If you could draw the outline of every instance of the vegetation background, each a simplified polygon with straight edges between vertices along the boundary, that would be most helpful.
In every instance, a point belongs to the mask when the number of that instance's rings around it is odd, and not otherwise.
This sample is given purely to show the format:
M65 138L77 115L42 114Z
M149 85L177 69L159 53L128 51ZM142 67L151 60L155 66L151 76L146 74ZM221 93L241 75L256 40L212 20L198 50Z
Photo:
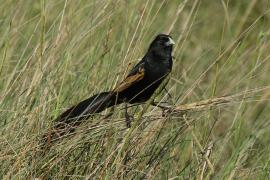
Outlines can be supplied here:
M63 179L67 178L76 179L234 179L266 179L270 177L270 108L268 103L270 96L270 53L269 49L270 25L270 0L264 0L146 0L19 0L0 0L0 149L0 179ZM163 116L160 109L143 105L130 108L129 112L134 115L135 126L130 129L126 129L122 106L115 108L114 114L106 118L108 110L88 120L78 128L77 133L53 144L51 148L44 153L40 146L40 137L50 129L54 118L66 108L98 92L112 88L123 78L125 74L145 53L151 40L160 32L170 32L176 43L174 50L174 66L167 88L172 98L164 90L155 100L164 101L172 107L189 104L190 110L170 112ZM222 97L224 101L213 103L214 97ZM205 99L200 106L189 103L199 102Z

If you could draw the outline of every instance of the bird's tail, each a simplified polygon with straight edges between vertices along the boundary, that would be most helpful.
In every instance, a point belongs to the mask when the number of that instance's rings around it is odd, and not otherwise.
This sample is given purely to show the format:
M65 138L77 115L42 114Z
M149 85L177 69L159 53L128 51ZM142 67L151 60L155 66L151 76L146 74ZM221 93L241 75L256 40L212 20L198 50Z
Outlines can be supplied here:
M72 132L74 131L76 126L80 125L83 121L84 120L88 118L92 115L96 113L98 113L114 105L122 103L118 98L117 100L117 96L115 93L109 92L104 92L94 95L87 99L70 108L61 114L54 122L55 124L43 138L43 142L48 143L49 143L61 138L62 136Z

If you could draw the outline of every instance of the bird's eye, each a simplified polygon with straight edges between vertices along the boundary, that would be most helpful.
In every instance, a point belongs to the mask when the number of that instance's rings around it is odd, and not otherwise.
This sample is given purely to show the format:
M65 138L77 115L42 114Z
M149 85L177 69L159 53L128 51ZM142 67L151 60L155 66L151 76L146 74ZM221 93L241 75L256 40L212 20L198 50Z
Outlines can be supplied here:
M173 38L168 37L165 44L167 46L171 46L175 44L175 42L171 39Z

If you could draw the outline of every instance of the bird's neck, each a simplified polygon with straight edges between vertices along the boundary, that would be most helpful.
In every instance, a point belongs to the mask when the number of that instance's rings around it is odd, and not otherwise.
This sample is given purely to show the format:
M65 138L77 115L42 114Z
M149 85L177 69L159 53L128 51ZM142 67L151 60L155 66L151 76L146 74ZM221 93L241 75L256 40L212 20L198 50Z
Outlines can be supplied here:
M156 61L158 60L163 61L167 61L172 59L172 49L168 47L168 48L163 50L163 51L158 50L160 49L155 50L157 49L153 49L149 50L147 54L146 53L147 59L150 59Z
M162 53L157 51L148 51L148 53L146 55L145 59L148 65L152 67L152 68L161 67L167 67L164 69L171 70L172 68L172 58L171 51L166 51Z

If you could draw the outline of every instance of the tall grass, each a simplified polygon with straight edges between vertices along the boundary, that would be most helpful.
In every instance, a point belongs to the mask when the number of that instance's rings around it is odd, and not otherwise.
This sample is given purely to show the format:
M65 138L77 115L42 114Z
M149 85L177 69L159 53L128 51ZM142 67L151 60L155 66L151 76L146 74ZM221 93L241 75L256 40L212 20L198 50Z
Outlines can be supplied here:
M270 177L270 138L269 134L270 122L269 91L270 47L269 41L270 33L270 2L266 0L211 1L189 0L138 0L134 1L114 0L80 0L76 1L60 0L42 0L12 1L2 0L0 8L0 131L0 177L6 179L30 179L34 178L47 179L144 179L265 179ZM177 43L174 49L174 64L169 83L166 87L172 98L164 91L154 99L159 102L165 101L173 110L164 112L147 104L129 108L129 113L134 115L133 125L131 129L126 129L122 106L116 107L112 116L107 117L110 109L86 121L75 133L54 144L44 154L40 146L40 137L50 129L54 119L66 108L96 93L113 88L125 75L128 71L143 55L154 36L163 32L169 32Z

